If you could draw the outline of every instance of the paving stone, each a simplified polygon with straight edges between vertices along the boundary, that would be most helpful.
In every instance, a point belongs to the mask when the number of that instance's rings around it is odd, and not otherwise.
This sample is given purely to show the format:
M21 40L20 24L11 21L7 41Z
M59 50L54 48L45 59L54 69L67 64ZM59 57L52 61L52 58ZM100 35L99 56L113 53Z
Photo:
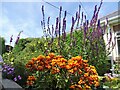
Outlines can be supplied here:
M13 81L8 79L3 79L2 82L2 84L4 88L4 90L23 90L23 88L19 85Z

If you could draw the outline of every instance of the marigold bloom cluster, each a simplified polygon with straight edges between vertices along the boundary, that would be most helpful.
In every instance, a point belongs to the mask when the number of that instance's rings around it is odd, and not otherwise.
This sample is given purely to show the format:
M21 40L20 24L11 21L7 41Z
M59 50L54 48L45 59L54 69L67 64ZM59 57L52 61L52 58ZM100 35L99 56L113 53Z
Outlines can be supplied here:
M33 76L28 76L27 81L27 85L31 86L35 83L33 82L37 79Z
M83 60L81 56L72 57L71 59L67 60L60 55L57 56L53 53L51 53L47 56L40 55L36 58L31 58L33 59L29 61L26 65L27 68L31 70L42 71L46 70L50 70L50 73L53 74L62 73L60 72L62 69L66 70L66 75L68 76L72 75L76 76L75 75L79 76L79 80L77 81L75 82L77 83L71 83L71 84L70 88L75 89L73 88L78 88L80 90L84 90L82 89L88 90L86 89L91 89L91 85L92 86L96 87L99 86L98 75L96 70L95 67L88 64L88 60ZM29 78L28 81L30 81L29 79L31 78ZM33 79L32 81L34 81ZM69 78L70 80L70 77Z

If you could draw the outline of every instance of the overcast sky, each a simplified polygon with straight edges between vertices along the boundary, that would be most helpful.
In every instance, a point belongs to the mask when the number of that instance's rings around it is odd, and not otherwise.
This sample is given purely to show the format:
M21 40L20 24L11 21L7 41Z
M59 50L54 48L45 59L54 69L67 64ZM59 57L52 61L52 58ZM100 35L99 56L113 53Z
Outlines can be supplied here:
M54 7L43 1L39 2L0 2L0 12L1 10L0 17L0 36L4 37L6 40L6 44L9 44L9 40L11 35L13 35L14 39L12 45L14 45L14 42L16 38L19 31L23 30L23 33L21 34L21 38L34 37L41 37L43 34L42 28L41 27L40 22L42 19L41 6L44 5L45 9L45 18L49 17L49 16L51 17L50 24L53 25L51 24L55 25L55 20L59 13L59 10ZM71 17L75 15L76 11L78 10L78 6L81 5L82 7L82 11L87 15L87 19L89 19L90 20L93 14L95 4L99 6L100 2L66 2L48 2L55 6L58 7L62 6L63 10L68 10L66 11L70 13L71 14L67 14L67 30L68 32L71 25ZM111 13L118 10L118 2L103 2L102 7L100 11L99 17L101 17ZM64 15L64 13L61 14ZM82 3L82 5L80 4Z

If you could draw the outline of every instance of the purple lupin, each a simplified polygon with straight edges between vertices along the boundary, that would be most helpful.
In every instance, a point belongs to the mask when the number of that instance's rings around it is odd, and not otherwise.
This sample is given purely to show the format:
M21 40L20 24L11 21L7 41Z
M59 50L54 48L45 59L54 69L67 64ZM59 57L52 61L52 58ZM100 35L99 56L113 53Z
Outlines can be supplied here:
M16 43L17 45L20 38L20 34L24 31L20 31L15 42L15 45Z

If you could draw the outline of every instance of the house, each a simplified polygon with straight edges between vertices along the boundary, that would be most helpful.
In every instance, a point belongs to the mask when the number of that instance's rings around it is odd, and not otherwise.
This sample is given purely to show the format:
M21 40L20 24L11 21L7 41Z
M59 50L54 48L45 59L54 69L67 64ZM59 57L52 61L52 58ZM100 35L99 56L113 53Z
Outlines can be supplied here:
M111 70L113 75L114 75L114 71L115 71L113 66L114 66L115 63L118 64L119 68L120 68L120 10L119 10L117 11L116 11L101 18L100 17L101 23L101 25L104 25L106 22L106 18L108 18L108 27L109 27L107 31L105 33L104 38L106 44L110 41L108 40L107 40L107 32L109 32L111 29L112 35L112 40L115 44L116 43L114 47L114 48L109 55L109 56L111 60L111 65L112 63L111 67L112 65L111 69L112 68ZM112 43L110 43L110 46L112 46ZM107 45L106 50L108 47ZM109 37L108 37L108 38L111 38ZM120 71L120 69L118 70ZM109 36L111 35L108 35ZM115 37L117 38L114 38Z
M5 47L6 51L4 52L8 52L14 48L10 45L5 45Z

